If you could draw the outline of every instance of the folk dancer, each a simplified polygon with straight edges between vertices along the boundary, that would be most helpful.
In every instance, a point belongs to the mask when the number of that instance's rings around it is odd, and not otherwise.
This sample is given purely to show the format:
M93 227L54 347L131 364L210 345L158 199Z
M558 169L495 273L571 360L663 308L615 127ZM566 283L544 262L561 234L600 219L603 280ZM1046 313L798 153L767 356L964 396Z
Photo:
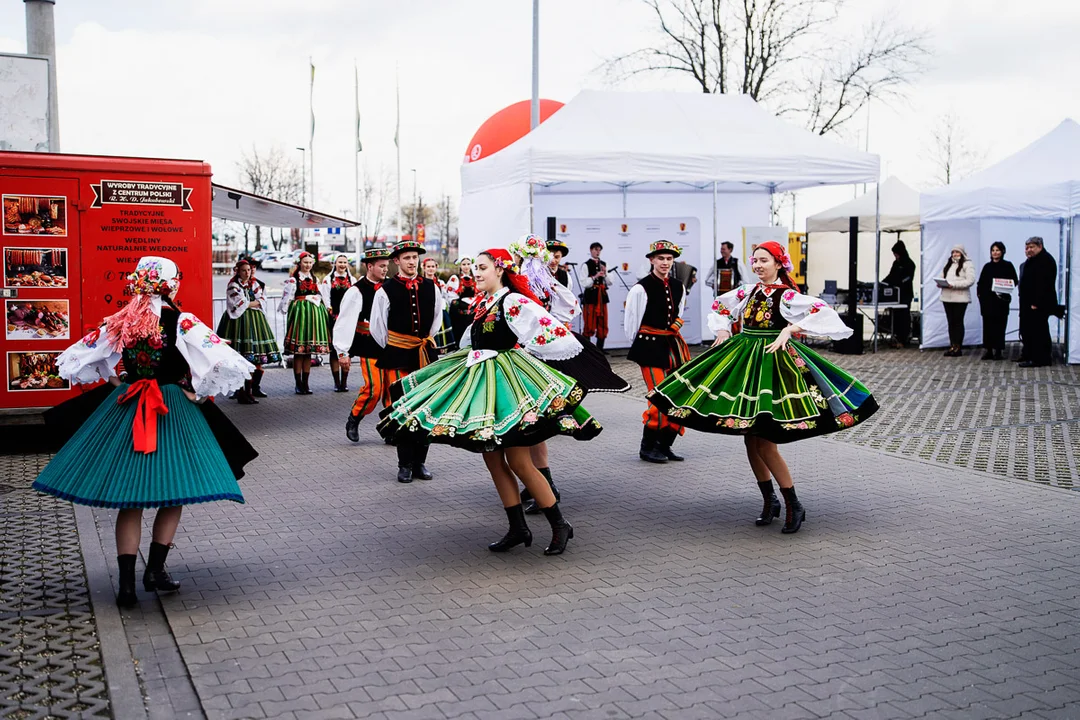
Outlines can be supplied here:
M606 354L604 347L605 340L608 334L608 306L610 301L608 289L612 283L607 276L607 263L599 257L604 247L599 242L595 242L590 245L591 258L584 264L584 276L581 280L581 284L584 289L582 302L584 322L582 334L588 338L595 336L597 349Z
M833 309L819 299L800 293L789 276L793 266L786 250L778 242L768 241L754 249L752 267L759 282L741 286L717 298L707 322L717 336L712 349L672 373L647 398L662 414L699 431L744 436L748 460L765 503L755 525L769 525L780 513L780 503L771 480L775 477L785 501L786 515L782 533L797 533L807 514L795 492L791 473L777 445L850 428L868 418L877 410L876 402L864 384L791 337L796 332L841 340L853 334ZM732 337L730 327L734 316L743 318L743 332Z
M633 286L627 296L624 320L624 330L627 338L633 338L627 358L640 366L646 387L651 391L671 372L690 359L688 347L680 332L685 301L685 293L682 284L670 274L673 263L682 250L672 242L660 240L651 244L647 257L651 265L651 272ZM660 413L655 407L649 406L643 415L643 430L639 456L643 460L654 463L684 460L671 449L675 438L684 433L683 427Z
M248 259L240 259L235 266L234 274L226 287L226 309L219 320L217 335L229 343L230 347L255 366L251 379L233 395L240 404L258 404L257 398L268 397L261 389L262 365L280 362L281 354L265 311L266 300L264 284L255 277L253 264Z
M333 266L330 273L326 275L320 283L320 291L328 311L327 328L329 337L332 341L336 321L339 315L341 301L346 292L352 287L354 282L350 269L348 256L344 254L339 254L334 257ZM332 351L330 355L330 365L334 383L334 392L348 392L347 380L349 369L341 366L337 353Z
M317 280L312 272L315 261L313 254L301 252L288 279L283 283L283 292L278 311L287 316L287 329L283 345L285 354L292 354L296 395L310 395L309 380L312 354L325 354L329 353L329 338L327 330L327 310Z
M433 337L443 323L441 295L433 282L419 275L420 256L425 250L422 243L409 240L400 242L393 247L390 258L398 267L398 275L386 282L376 291L369 321L372 338L383 348L376 365L386 373L385 380L388 386L438 359ZM425 465L429 445L421 439L411 440L406 438L397 444L398 462L397 480L402 483L408 483L415 479L431 480L432 475Z
M346 437L353 442L359 442L358 426L361 420L373 411L381 400L384 406L388 405L386 371L376 366L383 348L372 337L370 327L370 317L374 304L375 294L385 280L389 269L390 249L380 248L366 251L362 260L365 273L341 298L340 310L332 338L334 350L345 373L349 373L352 356L357 358L362 381L362 385L352 406L345 425Z

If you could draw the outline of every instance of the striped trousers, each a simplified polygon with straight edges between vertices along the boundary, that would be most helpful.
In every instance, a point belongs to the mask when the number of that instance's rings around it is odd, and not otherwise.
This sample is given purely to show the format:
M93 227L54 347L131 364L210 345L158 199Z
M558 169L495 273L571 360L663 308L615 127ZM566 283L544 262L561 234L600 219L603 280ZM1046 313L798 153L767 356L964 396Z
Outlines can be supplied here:
M351 415L362 418L373 412L381 400L384 407L389 405L389 398L388 391L390 384L401 376L397 371L386 371L376 366L377 358L361 357L354 363L354 367L358 366L363 380L363 385L360 389L351 410Z
M654 405L649 404L647 409L643 414L643 422L648 429L655 430L672 430L677 431L679 435L683 435L685 431L684 427L673 422L666 416L661 414ZM641 371L647 389L651 391L664 380L667 371L661 368L641 366Z

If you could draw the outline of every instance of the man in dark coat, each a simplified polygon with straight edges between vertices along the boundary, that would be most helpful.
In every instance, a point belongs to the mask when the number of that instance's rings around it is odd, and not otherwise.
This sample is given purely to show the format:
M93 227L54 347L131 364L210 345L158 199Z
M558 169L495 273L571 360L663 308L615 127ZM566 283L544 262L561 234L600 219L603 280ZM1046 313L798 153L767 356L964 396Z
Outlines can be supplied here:
M1058 314L1057 284L1057 267L1055 259L1044 248L1042 237L1030 237L1025 244L1026 261L1021 264L1019 274L1019 316L1022 345L1020 367L1040 367L1051 365L1052 342L1048 324L1049 316Z
M905 243L898 239L891 249L894 256L894 261L887 276L882 280L882 284L898 288L898 303L905 304L906 308L894 308L889 311L892 313L893 347L907 347L910 337L911 322L910 307L914 296L913 283L916 267L907 250Z

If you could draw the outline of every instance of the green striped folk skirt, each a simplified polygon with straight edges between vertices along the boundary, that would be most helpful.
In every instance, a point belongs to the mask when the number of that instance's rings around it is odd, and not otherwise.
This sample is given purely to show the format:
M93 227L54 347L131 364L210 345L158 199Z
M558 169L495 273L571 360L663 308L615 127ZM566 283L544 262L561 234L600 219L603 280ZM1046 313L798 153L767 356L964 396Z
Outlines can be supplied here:
M601 432L601 426L580 404L586 392L573 380L520 350L508 350L468 367L467 362L472 350L466 349L454 353L403 378L389 388L393 404L382 411L377 428L382 437L396 444L404 441L441 443L475 452L497 451L509 447L529 447L560 434L580 440L590 440Z
M705 432L758 436L776 443L784 443L846 429L866 420L878 407L869 390L854 377L797 341L789 340L787 349L768 355L764 349L778 337L779 331L745 330L670 373L648 396L648 400L664 414L681 425Z
M229 343L232 349L241 355L249 362L256 365L262 365L280 362L282 357L265 312L259 309L247 309L238 319L232 319L227 312L222 314L216 333Z
M283 349L285 354L329 354L328 314L326 308L303 299L296 299L289 305L287 316L287 329Z
M174 384L160 385L167 412L157 418L157 450L151 453L135 452L133 445L133 426L139 403L136 398L119 405L117 400L128 388L129 384L120 384L97 408L43 470L33 484L35 490L82 505L112 508L152 508L187 505L219 500L244 501L239 485L219 444L199 407L188 399L181 388Z

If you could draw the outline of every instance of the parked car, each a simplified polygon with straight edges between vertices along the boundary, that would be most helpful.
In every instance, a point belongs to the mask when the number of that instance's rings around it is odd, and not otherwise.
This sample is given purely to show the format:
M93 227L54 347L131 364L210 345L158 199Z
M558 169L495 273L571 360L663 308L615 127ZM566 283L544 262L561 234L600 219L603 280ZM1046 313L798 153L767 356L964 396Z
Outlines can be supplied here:
M265 271L288 271L294 263L293 255L289 252L274 252L268 254L262 261L262 269Z

